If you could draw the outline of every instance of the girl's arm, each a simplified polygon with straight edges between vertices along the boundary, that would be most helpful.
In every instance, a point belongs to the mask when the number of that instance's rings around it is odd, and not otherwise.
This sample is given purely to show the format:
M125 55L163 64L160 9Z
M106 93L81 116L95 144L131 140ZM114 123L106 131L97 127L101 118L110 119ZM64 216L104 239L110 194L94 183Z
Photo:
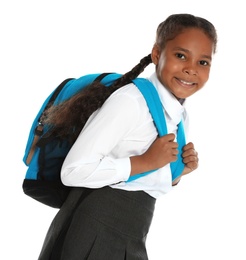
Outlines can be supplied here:
M95 188L101 187L123 181L125 181L130 177L131 167L130 159L127 152L122 151L112 152L128 135L130 133L139 126L139 116L144 112L137 101L126 93L120 94L113 93L110 97L99 110L94 113L90 118L68 154L63 164L61 171L61 179L64 185L71 186ZM129 150L134 150L134 147ZM122 154L120 157L118 153Z

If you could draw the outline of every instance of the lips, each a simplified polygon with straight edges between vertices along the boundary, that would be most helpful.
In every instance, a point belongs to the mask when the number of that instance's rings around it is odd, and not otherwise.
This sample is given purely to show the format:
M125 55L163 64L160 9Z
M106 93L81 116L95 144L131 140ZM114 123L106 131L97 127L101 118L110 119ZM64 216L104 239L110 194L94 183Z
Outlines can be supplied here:
M185 87L192 87L198 84L195 82L190 81L186 81L181 79L176 78L176 79L180 85L184 86Z

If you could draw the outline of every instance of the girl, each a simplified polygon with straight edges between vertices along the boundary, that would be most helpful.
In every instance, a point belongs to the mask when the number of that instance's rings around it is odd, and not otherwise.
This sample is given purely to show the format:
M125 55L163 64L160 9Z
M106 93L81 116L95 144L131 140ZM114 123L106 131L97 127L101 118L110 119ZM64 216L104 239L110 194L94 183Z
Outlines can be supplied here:
M216 31L213 25L205 19L188 14L175 14L170 16L158 26L155 42L151 54L142 59L140 63L114 83L112 87L106 88L99 83L95 86L87 88L87 94L79 93L59 108L63 109L62 116L56 112L56 107L52 107L48 113L46 121L56 126L54 131L62 137L71 132L71 126L79 131L74 132L75 142L64 162L61 172L61 178L63 183L68 186L74 187L53 221L48 232L38 260L80 260L84 259L93 260L148 260L145 243L154 212L155 202L158 197L168 192L180 181L180 177L172 181L171 163L177 160L178 152L178 145L176 141L177 126L182 119L187 130L187 116L184 106L185 100L203 87L208 80L213 55L216 51L217 39ZM166 119L169 134L159 137L143 97L131 80L137 77L151 61L155 64L155 71L149 78L157 90L161 100ZM198 155L192 142L182 146L182 156L185 167L181 176L190 173L198 167ZM80 113L84 105L89 115L94 111L91 103L82 101L88 99L88 94L103 103L102 107L98 109L89 117ZM156 169L152 173L128 182L129 177ZM110 89L119 88L111 96Z

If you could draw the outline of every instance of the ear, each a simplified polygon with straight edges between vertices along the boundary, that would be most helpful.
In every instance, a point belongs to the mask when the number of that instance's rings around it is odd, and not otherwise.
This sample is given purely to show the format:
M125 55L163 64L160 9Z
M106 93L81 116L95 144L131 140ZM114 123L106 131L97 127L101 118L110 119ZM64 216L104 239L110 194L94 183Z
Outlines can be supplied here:
M157 65L159 60L160 54L160 52L158 47L155 43L152 49L151 55L152 61L155 65Z

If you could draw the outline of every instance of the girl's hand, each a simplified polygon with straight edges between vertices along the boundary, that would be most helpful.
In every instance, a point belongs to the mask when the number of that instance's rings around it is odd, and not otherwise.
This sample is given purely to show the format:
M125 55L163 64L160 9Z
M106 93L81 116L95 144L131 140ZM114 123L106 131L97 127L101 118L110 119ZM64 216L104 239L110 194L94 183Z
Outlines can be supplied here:
M183 161L185 165L185 167L180 177L174 180L172 184L173 186L178 184L178 183L183 175L185 175L193 171L198 168L198 160L199 162L198 154L195 149L194 146L194 144L190 142L191 143L186 144L183 148L183 154L182 152Z
M194 145L192 142L190 142L183 147L183 151L182 155L185 166L184 170L182 174L183 175L187 174L193 171L198 168L198 164L199 160L197 151L195 150Z
M162 137L159 137L155 140L144 154L138 156L134 156L130 158L131 162L131 175L133 175L148 171L157 169L162 167L166 165L171 162L173 162L177 160L178 149L178 145L175 141L174 143L175 135L173 134L168 134Z

